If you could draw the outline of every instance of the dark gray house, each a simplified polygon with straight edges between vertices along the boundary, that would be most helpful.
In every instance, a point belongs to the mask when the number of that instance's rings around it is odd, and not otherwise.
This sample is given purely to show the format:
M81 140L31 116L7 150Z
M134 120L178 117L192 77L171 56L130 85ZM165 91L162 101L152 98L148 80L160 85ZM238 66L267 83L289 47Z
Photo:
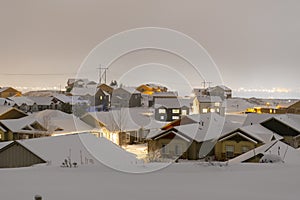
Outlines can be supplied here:
M103 90L104 89L98 88L95 94L95 101L94 99L95 107L96 107L98 111L107 111L109 109L110 103L111 95Z
M115 88L112 94L111 101L111 107L115 108L122 107L141 107L141 101L142 97L140 92L138 91L133 87L120 87L116 89Z
M192 104L192 100L190 99L167 98L166 98L156 98L154 107L155 109L155 119L159 121L173 121L178 119L183 115L189 115L190 113L191 108Z

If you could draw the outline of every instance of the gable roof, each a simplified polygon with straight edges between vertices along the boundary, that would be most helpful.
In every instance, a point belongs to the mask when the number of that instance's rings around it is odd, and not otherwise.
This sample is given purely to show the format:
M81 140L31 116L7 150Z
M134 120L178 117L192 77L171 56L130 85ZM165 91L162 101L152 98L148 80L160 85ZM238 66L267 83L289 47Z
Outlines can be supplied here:
M89 133L82 133L78 134L74 134L61 136L39 138L23 140L18 141L27 148L34 152L35 152L54 166L61 166L62 162L66 159L70 158L71 162L75 162L79 165L97 165L102 164L106 165L115 169L120 169L120 165L131 165L138 162L135 155L125 151L125 150L104 138L98 138L93 135Z
M191 107L192 101L191 99L174 98L156 98L155 101L154 107L157 108L162 107L162 106L166 108L181 108L185 106L189 108Z
M4 115L6 119L8 116L6 116L10 114L8 113L14 113L12 112L18 113L19 116L15 116L12 118L18 118L27 116L27 114L20 110L13 107L7 106L0 106L0 116L3 120ZM9 117L10 119L11 117L11 116Z
M96 85L95 87L73 87L73 88L70 93L74 96L84 96L88 95L93 96L96 94L97 89Z
M201 103L211 103L218 102L222 102L222 101L221 97L217 96L197 96L196 99Z
M147 137L147 139L154 139L154 140L165 134L171 133L171 132L177 135L179 134L189 140L194 140L198 142L200 142L212 140L216 139L222 134L223 130L224 121L224 117L221 116L214 113L210 114L202 115L197 115L201 120L197 119L195 123L191 123L178 126L175 126L171 128L166 130L162 130L155 132L150 133Z
M141 128L148 129L158 129L162 127L165 123L166 122L160 122L153 119L149 114L150 112L152 116L152 111L146 108L123 108L121 109L111 110L108 112L92 112L85 115L80 119L82 119L88 116L91 116L97 121L104 125L108 130L113 131L135 131Z
M0 89L0 93L5 92L7 90L12 90L16 92L20 92L19 91L11 87L1 87Z
M250 138L253 140L258 141L262 143L267 143L273 140L274 139L275 139L279 140L284 138L266 128L259 124L254 124L256 125L253 125L241 127L231 132L229 132L221 136L218 141L221 141L231 137L236 134L238 133L246 138Z

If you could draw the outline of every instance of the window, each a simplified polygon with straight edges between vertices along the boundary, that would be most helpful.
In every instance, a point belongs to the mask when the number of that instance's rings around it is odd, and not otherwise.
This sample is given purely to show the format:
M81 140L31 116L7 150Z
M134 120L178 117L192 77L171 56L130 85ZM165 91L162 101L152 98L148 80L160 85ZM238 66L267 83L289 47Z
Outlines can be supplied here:
M160 114L165 114L166 113L166 109L160 109L158 110Z
M187 110L182 110L182 115L187 115Z
M226 157L229 158L233 158L234 156L234 146L230 145L226 145L225 147L226 153Z
M104 99L103 98L103 96L100 96L100 100Z
M248 152L250 149L248 146L242 146L241 148L241 152L244 153Z
M218 107L220 107L220 102L215 102L215 106Z
M175 120L179 119L179 116L172 116L172 119Z
M181 145L177 144L175 146L175 155L180 156L182 154L182 150Z
M164 120L166 118L164 116L160 116L160 120Z
M207 113L208 111L208 109L207 108L203 108L202 111L203 113Z
M212 108L211 110L210 108L210 112L213 113L215 112L215 109Z
M180 113L180 110L178 109L172 109L172 113L176 113L176 114Z
M220 109L218 107L216 110L217 113L220 113Z

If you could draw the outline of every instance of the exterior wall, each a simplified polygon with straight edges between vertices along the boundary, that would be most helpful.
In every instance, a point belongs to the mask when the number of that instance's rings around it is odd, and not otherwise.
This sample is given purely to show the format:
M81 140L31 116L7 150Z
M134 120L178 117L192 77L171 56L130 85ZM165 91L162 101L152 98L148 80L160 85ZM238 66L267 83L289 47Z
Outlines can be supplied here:
M105 95L105 93L100 89L96 92L95 97L95 98L94 102L95 106L102 106L103 108L103 110L108 110L109 104L110 104L109 100L110 102L110 97L109 95Z
M298 101L298 102L290 106L287 110L288 113L299 114L300 114L300 101Z
M162 158L175 158L179 156L181 156L181 158L186 159L188 158L188 155L186 150L188 149L189 143L184 140L175 138L173 139L163 138L161 139L148 141L148 150L150 154L153 153L158 150L159 151ZM180 152L177 156L175 150L176 150L176 146L177 146L182 149L178 151ZM163 148L164 146L164 150Z
M141 107L141 99L142 97L140 93L136 94L132 94L130 97L129 103L129 107Z
M154 140L149 140L148 143L148 151L150 155L156 154L154 153L158 151L159 151L162 158L174 158L172 159L178 158L179 155L181 159L195 160L199 159L199 154L200 148L202 144L195 141L194 142L190 143L182 139L176 138L160 138L162 139ZM176 148L180 147L179 154L176 153ZM162 149L165 144L165 150Z
M189 108L185 106L181 108L166 108L162 106L160 107L155 109L155 119L159 121L172 121L177 120L172 117L178 117L178 119L181 117L183 109L184 110L186 111L186 115L189 115ZM165 109L165 113L159 113L160 108L161 109ZM173 109L179 109L179 112L177 113L173 113Z
M43 160L29 151L21 145L17 143L13 143L13 144L3 148L0 152L0 168L5 168L24 167L31 166L35 164L46 163Z
M233 158L242 154L243 154L242 149L242 147L246 146L247 147L251 150L259 146L261 146L249 141L241 141L237 142L229 139L230 140L227 140L219 142L215 145L215 159L219 161L224 161ZM226 148L227 144L229 146L234 146L234 153L233 157L229 158L227 158L226 153Z
M139 93L132 94L128 92L121 88L117 88L119 89L115 89L112 95L111 102L111 106L116 107L141 107L141 94Z

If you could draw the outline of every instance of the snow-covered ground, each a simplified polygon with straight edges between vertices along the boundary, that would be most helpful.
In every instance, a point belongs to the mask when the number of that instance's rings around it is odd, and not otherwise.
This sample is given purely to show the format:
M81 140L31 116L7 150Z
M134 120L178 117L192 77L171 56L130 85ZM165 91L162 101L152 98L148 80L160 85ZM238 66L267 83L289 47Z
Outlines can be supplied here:
M226 166L211 166L207 164L200 164L196 162L190 162L186 163L177 163L158 171L144 174L131 174L115 171L103 166L87 166L75 168L45 167L34 167L15 169L4 169L0 170L1 180L0 189L1 195L1 199L6 200L31 200L37 194L41 195L44 200L53 200L114 199L140 199L144 200L163 199L179 199L214 199L229 200L240 199L244 200L261 199L266 200L299 199L300 194L299 185L299 170L300 164L242 164Z

